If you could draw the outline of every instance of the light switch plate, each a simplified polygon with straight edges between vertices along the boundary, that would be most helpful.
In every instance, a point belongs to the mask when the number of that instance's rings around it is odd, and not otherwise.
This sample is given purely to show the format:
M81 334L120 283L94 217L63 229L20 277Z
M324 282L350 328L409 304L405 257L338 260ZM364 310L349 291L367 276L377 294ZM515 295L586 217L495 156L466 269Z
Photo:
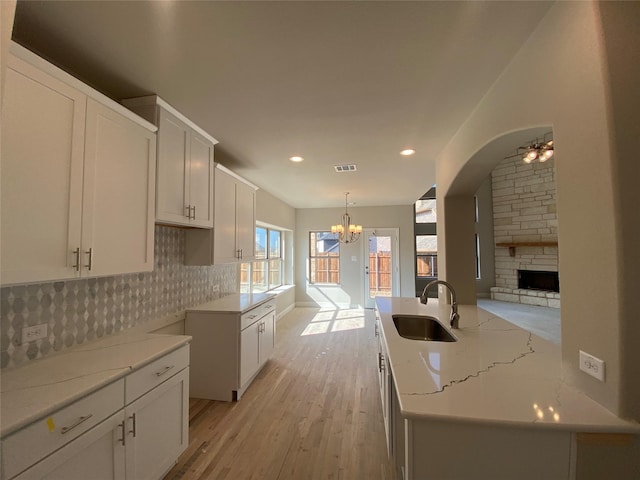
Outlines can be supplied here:
M581 350L579 352L580 371L581 370L590 375L603 382L605 378L605 362Z
M22 330L22 344L23 344L47 337L47 324L40 324L35 326L23 327Z

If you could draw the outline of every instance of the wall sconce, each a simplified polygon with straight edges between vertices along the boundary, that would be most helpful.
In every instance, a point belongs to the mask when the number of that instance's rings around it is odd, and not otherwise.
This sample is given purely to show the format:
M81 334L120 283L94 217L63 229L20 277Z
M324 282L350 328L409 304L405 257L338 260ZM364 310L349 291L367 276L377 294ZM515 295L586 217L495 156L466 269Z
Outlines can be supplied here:
M331 226L331 232L338 235L338 240L343 243L351 243L358 240L362 231L362 225L357 225L351 224L351 219L348 213L348 198L349 192L345 192L345 212L342 216L342 220L340 224L334 225Z

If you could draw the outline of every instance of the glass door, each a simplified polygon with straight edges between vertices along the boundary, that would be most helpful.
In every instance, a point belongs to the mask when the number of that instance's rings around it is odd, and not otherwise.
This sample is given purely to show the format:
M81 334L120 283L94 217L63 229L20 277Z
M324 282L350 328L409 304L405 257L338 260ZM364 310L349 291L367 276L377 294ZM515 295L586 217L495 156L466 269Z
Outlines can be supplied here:
M365 241L363 243L364 251L364 304L365 308L374 308L374 300L376 296L399 296L398 229L391 228L389 229L364 229L363 233Z

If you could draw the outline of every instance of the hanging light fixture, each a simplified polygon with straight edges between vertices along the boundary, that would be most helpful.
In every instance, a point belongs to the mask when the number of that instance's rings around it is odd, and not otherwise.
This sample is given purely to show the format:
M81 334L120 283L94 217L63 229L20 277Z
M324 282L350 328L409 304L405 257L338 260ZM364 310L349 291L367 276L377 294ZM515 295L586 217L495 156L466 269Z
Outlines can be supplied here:
M520 156L525 163L529 164L537 160L542 163L545 162L554 156L554 143L552 139L547 141L547 137L551 135L551 131L549 133L545 135L542 141L538 139L518 148L516 154L505 157L506 158L511 158Z
M345 192L345 212L342 216L342 222L339 224L331 226L331 232L338 235L338 240L343 243L351 243L357 241L362 231L362 225L357 225L351 224L351 219L348 213L348 198L349 192Z

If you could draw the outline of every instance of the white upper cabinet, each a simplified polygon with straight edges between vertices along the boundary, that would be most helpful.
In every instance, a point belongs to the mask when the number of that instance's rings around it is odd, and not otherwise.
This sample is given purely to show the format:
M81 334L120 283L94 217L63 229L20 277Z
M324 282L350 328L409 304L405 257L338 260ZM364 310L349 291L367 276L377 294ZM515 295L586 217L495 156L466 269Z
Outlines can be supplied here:
M87 105L87 124L86 128L82 236L84 262L92 275L102 276L153 270L155 177L155 134L93 100L89 99Z
M213 150L217 141L156 95L123 100L123 104L158 126L157 143L157 172L156 223L207 228L213 228L214 155Z
M207 265L242 262L251 262L255 257L255 194L257 187L248 182L218 163L215 168L215 210L213 231L204 231L190 230L186 232L186 241L185 264L190 265Z
M2 285L76 278L82 276L153 270L153 202L155 178L155 127L22 47L12 43L8 63L3 104L1 178L2 247L0 260Z

